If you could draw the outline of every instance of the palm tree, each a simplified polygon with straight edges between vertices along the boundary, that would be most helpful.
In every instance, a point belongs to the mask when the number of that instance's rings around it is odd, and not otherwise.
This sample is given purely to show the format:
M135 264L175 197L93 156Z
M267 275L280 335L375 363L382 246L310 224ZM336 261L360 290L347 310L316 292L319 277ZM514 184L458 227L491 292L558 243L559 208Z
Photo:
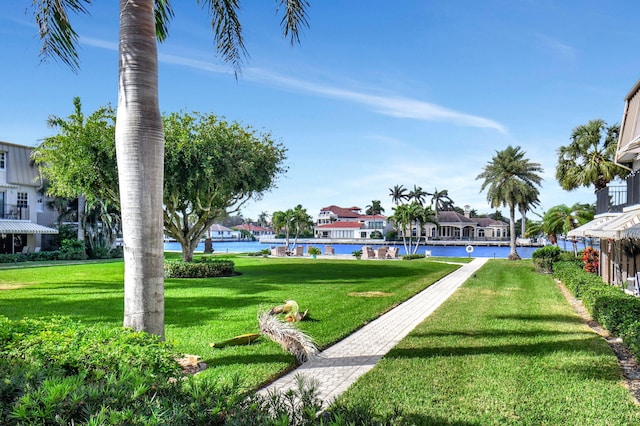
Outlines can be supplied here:
M534 163L525 158L525 152L519 147L509 146L501 151L496 151L496 155L484 167L483 171L475 179L484 179L480 191L487 189L487 199L493 209L501 206L509 206L510 220L510 253L508 258L512 260L521 259L516 250L515 235L515 210L522 198L522 194L525 188L538 186L542 179L539 175L543 170L539 163Z
M435 212L436 220L438 217L438 211L444 211L451 210L453 207L453 201L448 194L448 190L438 191L436 187L431 195L431 205Z
M431 194L423 190L420 186L414 185L414 187L412 191L411 190L407 196L407 199L412 199L417 202L421 205L424 203L426 196L431 195Z
M409 204L400 204L393 208L394 214L389 219L393 221L395 224L397 231L402 234L403 244L405 249L405 253L407 254L411 253L412 241L412 230L411 228L414 221L414 216Z
M257 222L259 226L266 227L268 224L268 220L269 216L268 212L262 210L258 217L258 221Z
M526 233L526 213L534 207L539 205L539 191L536 187L532 185L527 185L522 185L518 194L518 198L517 205L522 218L521 223L521 235L524 237Z
M295 248L297 244L297 241L302 231L307 229L313 225L312 217L307 213L309 212L299 204L293 210L289 210L286 212L290 212L291 222L291 226L295 233L293 248Z
M614 162L619 130L619 125L616 124L609 126L600 118L574 128L571 137L571 143L567 146L562 146L557 150L558 158L558 163L556 167L556 178L562 188L571 191L581 186L588 187L593 186L596 192L606 187L609 182L617 178L623 179L628 175L629 171Z
M543 228L550 237L550 241L557 243L557 234L566 234L570 231L588 222L593 219L595 212L594 205L577 203L570 207L563 205L554 206L547 211L543 218ZM573 242L574 250L574 254L577 254L577 242L574 238Z
M397 207L400 203L400 202L407 199L407 189L402 185L396 185L392 188L389 188L390 193L389 194L392 199L392 200Z
M381 201L379 200L372 200L371 205L367 205L366 207L365 214L368 215L376 215L380 214L386 210L381 206Z
M169 0L120 0L119 65L119 86L116 131L116 141L124 246L125 276L124 326L158 335L164 339L163 220L163 173L164 137L158 99L158 65L157 42L165 39L168 33L168 24L173 15ZM77 51L78 38L69 21L69 13L88 13L84 2L76 0L34 0L33 5L42 43L41 55L45 58L51 57L58 58L74 70L79 66ZM238 13L240 6L239 1L226 1L205 0L200 2L209 13L217 50L226 62L232 65L237 76L242 66L242 60L246 54ZM276 2L285 13L281 23L284 35L290 37L291 43L298 42L299 27L307 26L306 13L307 0L280 0Z

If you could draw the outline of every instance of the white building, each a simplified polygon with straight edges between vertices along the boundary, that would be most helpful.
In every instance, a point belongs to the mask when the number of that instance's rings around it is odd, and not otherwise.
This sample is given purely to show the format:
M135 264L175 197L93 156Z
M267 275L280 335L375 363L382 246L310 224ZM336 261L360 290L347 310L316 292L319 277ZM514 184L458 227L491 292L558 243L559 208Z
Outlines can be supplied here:
M31 252L37 247L42 247L42 234L57 234L58 230L47 227L54 221L55 213L46 207L44 195L37 192L40 187L39 171L31 159L32 148L0 141L0 253L4 254L19 253L27 246Z

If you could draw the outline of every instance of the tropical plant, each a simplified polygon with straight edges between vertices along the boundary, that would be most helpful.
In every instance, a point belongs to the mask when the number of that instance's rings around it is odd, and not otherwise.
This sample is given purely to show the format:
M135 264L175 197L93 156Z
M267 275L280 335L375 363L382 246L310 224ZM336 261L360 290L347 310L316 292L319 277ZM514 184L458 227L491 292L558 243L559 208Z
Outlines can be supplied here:
M400 204L403 200L407 200L408 199L407 190L403 185L396 185L392 188L389 188L390 193L389 194L392 199L392 200L396 206Z
M421 205L423 205L425 200L427 196L431 195L431 194L423 190L420 186L414 185L413 189L411 190L407 196L407 200L413 200L420 204Z
M173 13L169 0L120 0L119 65L119 84L116 133L116 143L125 254L125 277L124 326L152 333L164 337L163 226L163 179L164 137L158 97L158 62L157 43L168 36L168 25ZM84 2L73 0L56 1L34 0L32 4L42 43L40 55L44 58L58 58L74 70L79 68L77 49L78 37L69 20L70 13L88 13ZM205 0L202 4L210 14L216 49L225 61L233 66L237 77L242 65L242 60L246 52L238 13L240 6L239 1L223 2ZM297 42L300 28L307 25L306 12L309 3L305 0L278 0L284 15L281 24L285 36L289 36L292 43Z
M550 240L553 244L557 244L557 235L565 235L570 231L592 220L595 214L595 207L591 204L577 203L569 207L563 204L550 208L545 214L543 218L543 228L546 232ZM574 255L577 254L577 239L573 238Z
M409 254L416 253L419 246L425 224L430 222L437 223L434 212L429 206L425 208L417 200L410 203L397 205L394 209L394 213L390 218L395 224L398 231L402 236L405 253ZM414 241L414 229L416 234Z
M604 120L596 119L573 129L570 144L566 146L562 146L557 150L558 158L556 169L556 178L562 188L570 191L582 186L587 187L593 186L595 191L605 188L609 182L617 178L624 178L628 175L629 171L615 163L615 153L620 129L618 124L608 126Z
M535 186L539 186L542 179L540 174L543 170L539 163L534 163L525 158L525 152L519 147L508 146L505 150L498 151L486 165L476 179L482 179L481 192L487 189L487 199L493 209L502 206L508 206L510 215L510 253L508 258L514 260L521 259L516 250L515 231L515 211L522 199L524 193L537 190Z
M261 211L261 212L258 217L257 224L260 226L264 227L268 226L269 222L269 213L265 211Z
M436 187L431 195L431 207L434 209L436 218L437 220L439 211L447 211L453 209L453 201L448 194L448 190L443 190L439 191Z
M381 201L379 200L372 200L371 204L366 206L365 214L368 215L378 215L385 211L385 210L381 205Z

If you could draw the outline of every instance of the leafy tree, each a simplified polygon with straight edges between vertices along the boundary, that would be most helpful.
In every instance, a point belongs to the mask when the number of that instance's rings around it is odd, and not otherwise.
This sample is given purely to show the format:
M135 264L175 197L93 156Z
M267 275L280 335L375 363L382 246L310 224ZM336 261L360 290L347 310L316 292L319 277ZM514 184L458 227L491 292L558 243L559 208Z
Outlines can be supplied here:
M525 152L519 147L509 146L501 151L497 151L490 161L485 165L483 171L475 178L484 180L481 186L481 191L487 190L487 199L493 209L501 206L509 206L510 220L510 253L508 258L512 260L521 259L516 250L515 235L515 211L522 197L523 192L534 189L543 180L539 175L543 170L539 163L534 163L525 158Z
M186 113L175 113L165 117L165 140L164 227L166 235L175 239L181 244L183 260L191 262L195 248L204 234L222 215L237 212L248 200L260 198L263 193L274 186L276 178L286 170L283 165L286 149L274 142L270 134L259 134L250 127L246 128L235 122L228 123L212 114Z
M609 182L617 178L624 179L630 171L614 163L617 142L620 128L617 124L609 126L601 119L596 119L575 128L572 133L570 145L562 146L557 150L558 158L556 169L556 178L562 188L570 191L582 186L587 187L593 186L596 192L606 187Z
M295 248L298 239L303 231L307 231L313 224L312 217L308 213L306 209L299 204L293 210L292 215L292 221L291 225L295 234L293 246Z
M402 185L396 185L392 188L389 188L390 194L389 194L392 199L392 200L396 206L400 204L403 200L407 200L408 198L407 189Z
M48 117L48 126L59 131L57 135L45 138L33 152L33 159L40 169L47 183L47 193L59 197L78 199L77 217L78 225L78 239L84 240L85 221L83 217L85 210L85 196L90 203L104 201L118 209L119 204L118 193L118 182L114 140L115 126L115 114L109 106L102 107L86 118L83 112L80 97L73 98L74 112L66 119L56 116Z
M259 226L265 227L268 226L269 222L269 216L268 212L264 211L260 211L262 212L259 214L257 222Z
M531 185L523 184L518 192L518 198L517 203L518 209L521 215L521 228L520 233L524 236L526 232L526 213L534 207L539 205L539 190L535 186Z
M381 201L379 200L372 200L371 205L367 205L366 207L365 214L368 215L378 215L385 211L383 207L381 205Z
M168 34L168 24L173 15L169 0L120 0L119 65L119 87L116 132L116 140L124 245L125 277L124 326L139 331L146 331L164 338L163 221L163 181L164 137L158 97L158 65L157 42L165 39ZM34 13L42 43L41 55L45 59L54 56L75 70L79 67L77 51L78 37L69 20L70 13L89 13L85 7L90 1L66 0L33 0ZM217 51L221 53L223 59L234 67L237 76L246 53L238 11L240 7L239 1L224 2L206 0L201 3L209 12ZM300 27L306 25L307 0L278 0L284 15L281 23L285 37L289 36L292 43L297 42Z

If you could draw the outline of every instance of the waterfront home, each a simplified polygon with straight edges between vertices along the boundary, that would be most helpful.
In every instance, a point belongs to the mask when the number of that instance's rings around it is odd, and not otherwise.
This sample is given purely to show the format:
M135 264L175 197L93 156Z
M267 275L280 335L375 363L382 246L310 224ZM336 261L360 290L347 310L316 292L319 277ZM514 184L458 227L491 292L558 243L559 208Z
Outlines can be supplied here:
M231 229L238 231L245 231L257 238L261 237L272 236L273 232L271 228L267 228L249 223L243 223L243 224L235 226Z
M462 240L485 241L504 241L509 240L509 224L502 221L486 217L470 217L470 206L465 206L464 215L455 211L438 211L438 224L430 223L425 225L426 233L431 239L442 240Z
M314 234L316 238L364 239L384 237L385 233L392 229L388 222L388 218L382 214L370 215L362 214L360 207L354 207L344 208L332 205L321 209L314 227Z
M47 206L47 197L39 191L41 187L39 170L31 160L32 148L6 142L0 142L0 254L7 254L25 252L47 247L46 241L43 241L42 235L51 234L57 234L57 230L49 227L55 220L56 216L55 211Z
M206 235L210 238L214 240L219 240L240 239L240 231L235 231L220 224L213 224L209 229Z

